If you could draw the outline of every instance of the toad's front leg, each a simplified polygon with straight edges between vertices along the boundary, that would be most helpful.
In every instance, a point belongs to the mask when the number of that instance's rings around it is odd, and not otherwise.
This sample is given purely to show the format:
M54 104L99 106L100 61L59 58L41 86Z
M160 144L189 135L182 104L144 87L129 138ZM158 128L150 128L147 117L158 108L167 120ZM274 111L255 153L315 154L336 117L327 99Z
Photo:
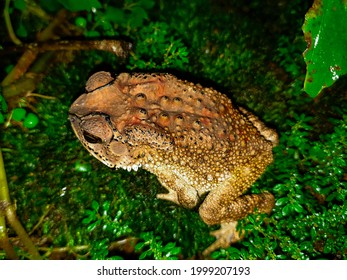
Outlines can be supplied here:
M162 168L157 168L156 173L157 177L160 182L169 192L167 193L157 194L157 198L166 200L171 201L177 204L189 209L193 208L198 204L199 200L199 196L197 190L189 184L189 182L178 172L167 172L167 166Z

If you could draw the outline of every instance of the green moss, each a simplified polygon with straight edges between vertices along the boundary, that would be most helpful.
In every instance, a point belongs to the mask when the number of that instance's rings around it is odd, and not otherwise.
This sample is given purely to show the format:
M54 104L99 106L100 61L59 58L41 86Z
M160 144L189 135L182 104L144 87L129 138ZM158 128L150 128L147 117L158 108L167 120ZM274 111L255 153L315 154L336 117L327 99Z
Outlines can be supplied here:
M347 188L344 176L346 172L346 107L343 95L346 89L346 79L340 79L328 94L315 101L302 94L304 71L301 24L310 4L299 1L284 1L281 6L269 1L252 1L248 4L238 1L219 1L195 0L184 6L172 1L108 1L94 13L83 7L84 12L75 14L71 21L83 29L86 37L122 36L132 41L135 46L129 60L123 61L109 54L95 51L78 53L70 65L56 64L35 91L57 99L37 99L37 103L31 104L40 121L35 128L27 129L11 124L8 128L3 127L0 135L12 200L16 203L18 216L37 244L46 258L108 259L129 258L159 259L178 258L201 258L201 253L214 239L208 234L211 229L201 221L197 211L187 210L156 198L156 194L164 191L154 176L144 171L132 172L111 170L90 156L73 134L67 116L69 106L84 90L85 81L95 70L112 68L114 72L127 71L169 71L181 77L214 87L228 94L238 104L247 107L280 133L280 145L274 150L275 161L253 186L251 192L271 191L276 196L276 205L271 215L252 215L242 220L240 226L247 231L243 241L226 249L217 250L211 257L217 259L347 259L346 200ZM26 25L29 39L46 23L37 19L33 21L23 6L20 18L12 17L14 26ZM54 0L49 8L42 0L42 9L54 13L62 6ZM6 101L0 96L0 116L7 116ZM3 69L16 62L7 59L0 62ZM17 247L20 258L27 258L26 253ZM54 248L66 249L57 253ZM116 21L113 14L121 15Z

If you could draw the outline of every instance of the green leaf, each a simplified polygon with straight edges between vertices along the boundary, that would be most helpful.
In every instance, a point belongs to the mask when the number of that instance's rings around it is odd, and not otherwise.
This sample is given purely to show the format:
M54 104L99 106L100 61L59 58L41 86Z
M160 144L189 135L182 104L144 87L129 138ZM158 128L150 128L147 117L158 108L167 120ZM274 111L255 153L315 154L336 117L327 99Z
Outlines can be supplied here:
M111 256L113 257L109 257L108 260L124 260L124 258L120 256Z
M21 11L25 10L26 6L25 0L15 0L14 3L14 7L19 10Z
M241 251L238 249L234 247L231 247L227 249L231 256L233 256L235 258L240 258L241 254Z
M302 213L304 210L304 209L298 202L294 202L292 205L293 209L298 213Z
M0 96L0 111L5 112L6 112L8 107L4 97L1 95Z
M143 21L144 20L148 18L148 16L146 12L143 8L139 7L135 7L131 10L131 14L129 20L129 24L130 24L132 28L136 28L142 25Z
M277 201L276 199L276 206L280 206L288 203L289 202L289 198L287 197L281 197L283 198L279 198Z
M213 252L212 252L210 256L211 256L212 259L217 259L222 256L222 253L219 251L215 251Z
M16 33L17 35L24 38L28 36L28 33L26 28L21 22L16 31Z
M59 4L60 3L68 10L73 12L82 11L89 11L93 9L100 9L102 6L100 2L96 0L59 0Z
M175 247L175 243L174 242L170 242L163 248L163 252L168 252L174 248Z
M45 0L40 0L40 5L43 9L48 11L51 12L55 12L59 10L60 9L62 9L62 5L60 4L60 0L51 0L49 1Z
M86 31L84 34L85 37L91 37L96 38L100 36L100 33L98 31L94 30L89 30L91 31Z
M312 242L310 241L305 241L301 243L300 246L300 250L311 250L313 246Z
M100 223L100 220L98 220L93 223L87 226L87 231L92 232L96 227L100 225L101 221Z
M145 259L148 253L148 251L146 251L142 253L139 257L140 260Z
M151 0L142 0L138 2L138 6L139 5L146 9L150 9L154 6L155 2Z
M170 252L171 255L177 255L181 252L181 248L180 247L177 247L173 248Z
M286 191L288 187L284 184L278 184L272 189L276 192Z
M117 24L121 24L125 22L126 18L124 11L121 9L110 6L109 5L107 9L105 12L104 17L108 22L112 22Z
M103 208L103 215L107 215L108 210L109 211L111 203L110 201L105 201L102 206Z
M87 163L80 160L77 160L75 163L74 169L79 172L90 172L92 168L90 163Z
M82 224L89 224L90 222L95 220L96 218L95 213L90 211L91 210L86 210L87 213L87 211L91 213L88 213L89 216L88 216L82 220Z
M99 203L97 201L93 200L91 205L93 209L97 212L99 209Z
M145 245L145 242L138 242L140 243L136 244L135 248L135 252L137 252L141 250Z
M346 51L347 43L346 29L347 7L346 1L336 0L315 0L312 6L307 13L305 17L305 21L302 27L307 44L307 48L303 54L307 67L307 71L304 86L304 90L312 97L316 97L323 89L332 85L339 77L347 72L347 55Z
M13 69L14 67L14 65L12 64L10 64L6 66L4 70L5 70L6 74L10 73ZM0 96L0 103L1 101L1 94Z
M291 211L292 210L292 206L289 204L285 206L282 208L282 214L283 216L287 216Z

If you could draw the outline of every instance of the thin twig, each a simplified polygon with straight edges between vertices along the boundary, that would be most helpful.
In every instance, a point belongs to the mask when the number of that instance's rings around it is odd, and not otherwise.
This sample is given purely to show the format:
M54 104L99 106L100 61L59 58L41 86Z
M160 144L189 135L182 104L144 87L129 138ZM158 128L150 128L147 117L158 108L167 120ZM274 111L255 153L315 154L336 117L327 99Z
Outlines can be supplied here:
M50 205L49 204L46 208L46 210L42 216L41 216L39 220L29 233L29 235L32 235L33 231L34 233L36 229L39 228L44 221L45 218L49 213L53 207Z
M38 97L44 99L56 100L57 98L58 97L44 95L35 93L29 93L25 96L28 97Z
M6 0L5 5L4 11L3 12L4 17L6 26L9 36L14 44L18 45L22 45L22 43L17 37L13 29L9 13L9 8L10 0Z

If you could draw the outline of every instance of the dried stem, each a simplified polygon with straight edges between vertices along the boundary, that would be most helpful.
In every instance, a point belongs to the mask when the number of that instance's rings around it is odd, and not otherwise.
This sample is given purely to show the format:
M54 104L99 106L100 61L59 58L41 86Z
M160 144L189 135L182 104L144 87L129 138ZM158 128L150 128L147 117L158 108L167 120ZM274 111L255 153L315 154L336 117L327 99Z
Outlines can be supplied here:
M3 87L3 95L6 99L18 96L22 96L32 92L43 77L43 74L56 56L53 52L58 51L70 51L93 50L98 50L111 52L118 56L123 58L127 56L132 48L132 44L127 42L116 40L102 40L80 41L69 41L63 40L61 41L29 44L25 46L27 49L15 67L7 77L3 80L1 84ZM44 53L40 57L30 69L27 73L29 67L35 60L39 53ZM23 49L21 48L12 49L17 50Z
M3 85L3 95L5 99L8 99L17 96L21 97L25 95L34 91L37 85L42 79L44 77L42 73L46 70L47 66L55 57L54 52L47 52L40 57L34 64L31 68L29 72L25 73L21 78L10 84Z

